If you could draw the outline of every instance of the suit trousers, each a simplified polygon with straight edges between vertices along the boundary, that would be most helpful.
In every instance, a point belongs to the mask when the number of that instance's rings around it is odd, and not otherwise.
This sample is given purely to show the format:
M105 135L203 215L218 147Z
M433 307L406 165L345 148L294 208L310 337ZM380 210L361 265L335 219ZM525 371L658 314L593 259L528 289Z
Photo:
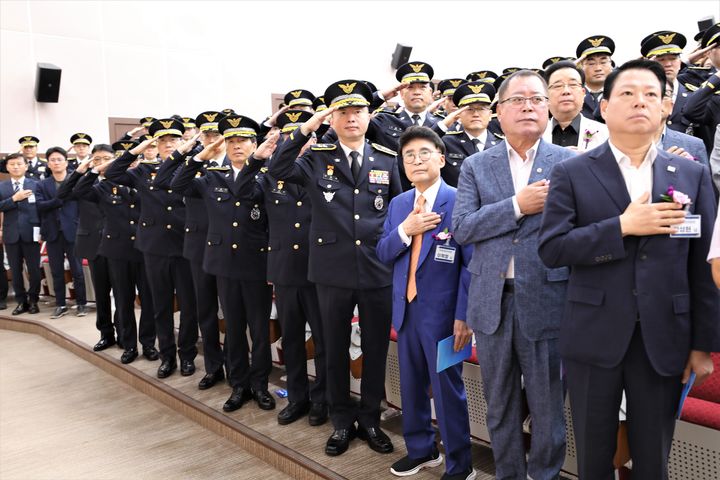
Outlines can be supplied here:
M326 373L326 361L322 327L316 289L314 285L308 286L295 286L275 285L276 304L282 335L282 345L284 361L287 373L288 399L292 402L303 402L309 400L315 403L325 403ZM307 374L307 356L305 346L305 328L306 322L310 325L315 352L314 358L316 373L315 381L309 384Z
M19 303L25 303L30 302L37 303L39 299L40 281L40 245L36 242L26 242L20 241L15 243L9 243L5 244L7 251L8 260L12 275L12 282L16 300ZM26 292L24 283L23 268L23 260L28 271L29 287Z
M392 314L392 286L375 289L350 289L325 285L316 285L324 334L327 371L327 396L331 419L335 429L349 428L356 420L362 428L378 427L380 419L380 403L384 397L385 372ZM352 317L355 305L358 305L363 358L362 363L363 378L361 384L361 398L359 407L350 397L350 363L349 352Z
M115 328L118 338L122 338L122 327L116 311L114 318L115 327L113 330L113 319L110 295L112 287L108 259L104 256L98 255L93 259L88 259L88 262L95 294L96 310L96 327L103 338L113 337Z
M203 354L206 373L213 373L222 368L225 362L224 355L220 342L218 312L218 291L216 277L207 273L203 270L201 262L190 262L193 284L196 297L198 322L202 338Z
M144 347L155 346L155 325L153 315L141 314L139 329L136 324L135 309L136 287L140 293L142 309L150 308L152 313L151 298L144 298L147 290L147 283L142 263L121 259L108 259L113 289L117 318L121 325L122 336L121 341L125 350L137 348L138 338L138 329L140 344Z
M432 426L431 404L428 393L431 386L441 436L446 454L446 471L448 475L455 475L469 470L472 466L469 419L466 394L462 377L462 362L437 373L437 341L453 334L453 329L424 322L425 314L418 301L414 301L406 306L406 314L401 328L398 334L398 349L402 403L403 434L409 457L417 459L431 454L435 445L435 431Z
M7 299L9 287L7 276L7 272L5 271L4 262L5 252L4 245L0 242L0 302L5 302Z
M558 477L565 455L564 399L557 339L531 341L527 339L521 329L515 313L515 302L513 293L503 293L501 307L502 319L497 331L492 336L476 332L476 347L487 406L487 422L496 468L496 478L522 480L529 478L536 480L554 479ZM523 382L531 417L532 440L529 454L526 460L522 426L524 420L522 390Z
M219 296L225 318L226 329L224 346L226 355L228 382L232 388L251 388L257 391L265 391L268 387L268 378L272 368L272 364L269 340L269 326L272 298L272 287L261 281L247 282L220 276L216 276ZM246 332L249 327L252 342L251 363L248 365L248 354L249 350Z
M584 480L614 479L613 459L616 449L619 409L624 389L626 395L628 440L632 459L632 480L659 480L668 478L667 466L675 425L675 416L682 389L681 376L662 376L655 371L647 355L642 337L640 322L637 322L628 350L620 364L612 368L604 368L572 360L562 359L566 370L576 444L579 477Z
M66 306L66 295L64 259L67 257L73 281L75 292L77 305L86 305L86 295L85 280L81 262L75 255L74 249L75 249L74 243L68 242L61 233L55 241L46 243L49 263L52 276L55 293L55 300L56 306Z
M145 266L153 301L153 307L155 318L155 326L160 354L163 361L174 359L177 353L181 360L194 360L197 354L198 327L195 297L192 284L191 271L189 261L182 257L174 257L162 256L144 253ZM177 345L175 340L174 327L174 305L176 295L180 310L180 321Z

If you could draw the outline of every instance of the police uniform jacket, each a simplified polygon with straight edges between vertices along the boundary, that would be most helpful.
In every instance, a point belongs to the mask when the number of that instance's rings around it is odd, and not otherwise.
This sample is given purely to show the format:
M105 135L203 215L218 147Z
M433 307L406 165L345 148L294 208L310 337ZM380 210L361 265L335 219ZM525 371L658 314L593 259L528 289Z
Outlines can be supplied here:
M450 186L457 187L458 180L463 161L467 157L477 152L477 150L469 137L463 129L459 131L448 131L442 139L446 149L445 160L445 165L441 170L441 175L444 181ZM488 130L485 144L483 150L490 148L501 142L503 138Z
M298 159L298 154L308 138L297 129L277 150L269 167L271 176L304 186L312 204L312 217L310 229L309 280L314 283L350 289L374 289L391 285L391 268L377 260L375 249L381 234L390 199L401 192L399 173L394 153L381 145L366 143L363 150L363 159L358 181L354 181L349 162L337 141L332 144L317 144L312 146Z
M97 257L102 236L102 232L104 221L104 215L97 204L83 199L78 201L79 218L75 243L75 253L77 257L93 260ZM71 198L73 189L82 174L75 171L68 175L57 190L57 197L62 200Z

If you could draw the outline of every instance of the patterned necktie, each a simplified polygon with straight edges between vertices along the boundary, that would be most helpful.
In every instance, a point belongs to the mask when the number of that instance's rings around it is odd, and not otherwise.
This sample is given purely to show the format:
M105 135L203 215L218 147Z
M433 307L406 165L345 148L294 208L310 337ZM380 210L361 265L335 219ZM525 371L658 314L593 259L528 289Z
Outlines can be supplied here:
M420 126L420 118L421 118L419 114L416 114L412 115L413 122L415 126Z
M412 237L410 263L407 288L406 294L408 303L412 302L417 296L416 278L415 277L420 254L422 243L422 238L423 234L417 234ZM424 212L424 206L426 199L421 193L417 198L415 212L417 213Z
M13 182L14 186L14 193L15 193L19 192L20 188L20 184L19 181L15 181Z
M350 151L351 162L351 166L353 177L357 184L360 174L360 164L358 158L360 153L356 151Z
M480 140L476 138L474 138L471 140L474 145L476 150L479 151L480 151L479 144L480 146Z

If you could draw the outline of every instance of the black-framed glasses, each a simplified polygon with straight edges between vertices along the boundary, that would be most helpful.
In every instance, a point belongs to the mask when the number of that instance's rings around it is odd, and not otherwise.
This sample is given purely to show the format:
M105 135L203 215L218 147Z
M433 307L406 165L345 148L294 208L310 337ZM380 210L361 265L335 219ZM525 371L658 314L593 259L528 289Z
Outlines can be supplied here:
M504 104L508 104L513 107L521 107L525 105L525 103L529 101L532 106L541 106L546 104L549 98L545 96L536 95L536 96L527 97L521 96L513 96L499 102L499 103Z
M418 159L423 163L427 162L432 156L432 154L438 151L427 149L421 149L417 154L414 152L409 152L402 155L403 161L407 164L411 164L416 163Z

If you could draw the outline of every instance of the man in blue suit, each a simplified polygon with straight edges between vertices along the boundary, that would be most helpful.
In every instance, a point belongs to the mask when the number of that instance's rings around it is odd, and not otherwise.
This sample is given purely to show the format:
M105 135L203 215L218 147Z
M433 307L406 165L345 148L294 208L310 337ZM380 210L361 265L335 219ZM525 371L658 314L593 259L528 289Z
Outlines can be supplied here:
M439 175L444 163L444 144L437 134L425 127L414 126L407 129L398 140L406 174L416 187L391 200L382 236L376 248L379 261L393 265L393 326L397 332L403 406L403 430L408 455L393 464L390 472L399 476L411 475L426 467L439 465L443 461L435 443L435 433L431 423L431 412L428 386L432 387L438 421L447 457L445 479L475 479L471 458L469 422L461 363L440 372L436 370L437 342L454 334L456 351L471 342L472 334L465 321L469 275L467 268L471 252L469 247L460 248L451 235L451 214L455 201L455 189L447 185Z
M7 254L12 276L13 287L18 305L11 314L17 315L27 312L34 314L39 313L38 303L40 284L40 249L37 239L40 222L37 212L35 192L37 188L37 182L25 176L28 169L28 162L19 154L11 154L6 159L6 167L11 178L0 183L0 209L3 213L3 242L7 250ZM23 273L23 260L28 270L29 288L25 289Z
M64 260L67 256L76 296L78 316L85 316L87 312L85 283L84 276L80 259L75 256L75 241L79 217L77 201L73 198L60 200L57 195L57 187L67 178L67 152L62 147L52 147L46 151L47 164L51 175L40 181L37 187L37 209L41 219L41 235L46 242L49 262L53 280L56 308L50 318L60 318L68 313L65 295Z
M715 215L715 201L708 168L658 149L653 138L661 122L661 100L666 78L659 63L633 59L608 76L600 108L609 130L609 141L591 151L557 165L552 172L549 191L539 236L539 255L549 267L573 267L560 334L560 350L566 372L572 411L580 479L614 479L613 466L618 424L618 411L624 390L627 400L627 420L633 479L666 479L668 460L682 385L694 371L699 385L714 369L708 352L720 350L720 297L712 279L710 266L706 261ZM684 222L686 213L699 214L695 238L671 238L676 226Z
M557 346L560 322L565 297L568 269L546 269L537 254L537 233L548 188L547 178L554 165L575 155L571 150L542 141L548 120L548 90L544 79L532 71L522 70L511 75L499 86L497 115L507 140L492 148L468 157L462 166L452 223L458 243L475 247L469 269L471 273L467 321L476 334L477 351L488 408L487 420L498 479L549 479L557 477L564 460L565 438L560 362ZM523 433L523 383L531 416L532 444L526 461Z

